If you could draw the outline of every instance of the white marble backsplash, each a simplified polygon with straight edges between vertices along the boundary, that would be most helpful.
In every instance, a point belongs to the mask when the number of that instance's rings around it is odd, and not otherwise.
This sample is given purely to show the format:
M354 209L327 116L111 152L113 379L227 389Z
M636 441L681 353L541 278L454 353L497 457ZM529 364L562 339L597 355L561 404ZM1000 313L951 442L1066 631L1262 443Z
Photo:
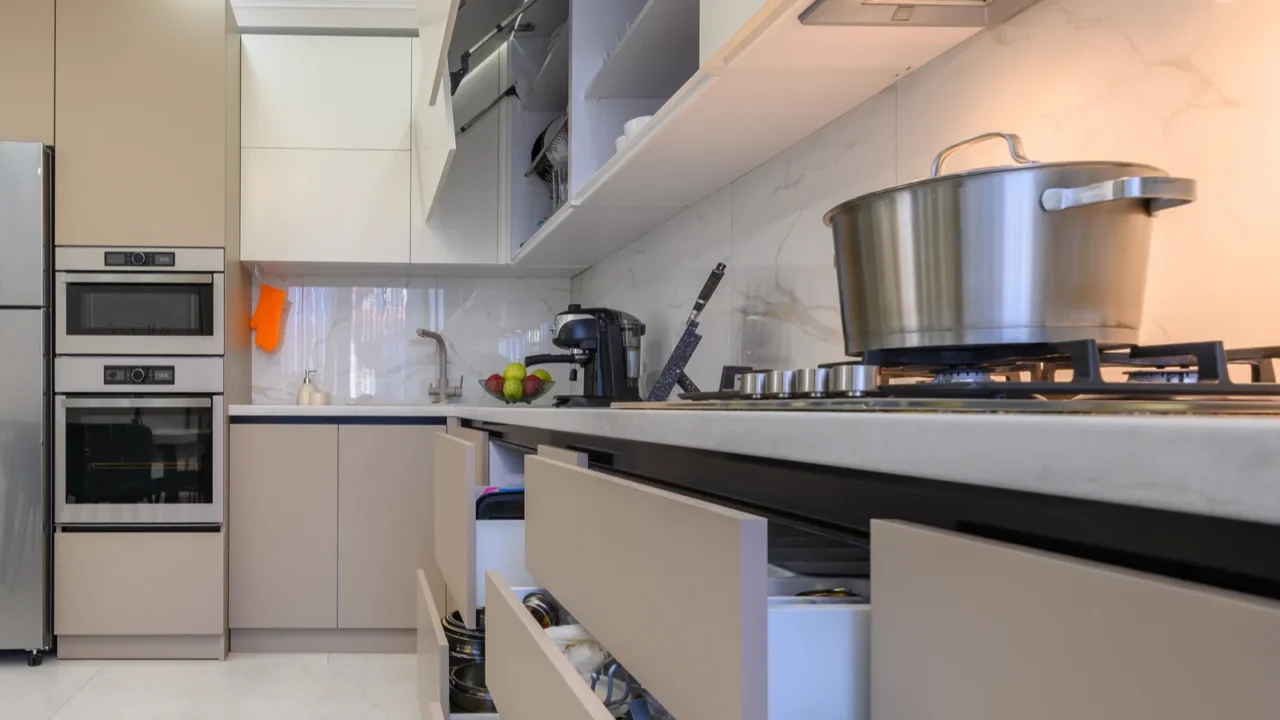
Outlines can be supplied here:
M714 386L723 363L767 367L803 367L844 357L831 236L821 217L836 204L868 192L925 177L936 151L958 140L995 129L1020 133L1030 156L1041 161L1118 160L1148 163L1199 181L1199 201L1156 217L1141 338L1147 343L1220 339L1232 346L1275 345L1280 339L1274 304L1276 268L1280 268L1280 204L1272 199L1273 169L1280 164L1280 4L1272 0L1045 0L1002 26L983 33L923 67L733 183L573 279L573 301L628 310L649 324L645 356L653 372L665 361L707 273L717 261L729 264L728 276L702 317L703 341L692 364L692 376L701 386ZM948 171L1008 163L1002 144L964 150L948 163Z
M293 404L305 370L317 370L317 384L332 395L332 404L421 404L433 401L429 389L437 377L436 341L419 339L415 329L424 328L442 333L447 341L450 384L462 381L463 398L453 401L468 404L498 403L484 394L477 381L528 355L558 351L550 342L551 319L569 303L569 281L564 279L376 278L337 279L302 277L263 277L265 283L287 290L290 303L279 347L272 354L254 346L252 362L253 404ZM553 365L546 368L560 385L554 392L568 392L567 365ZM550 395L537 403L550 404ZM259 282L254 283L255 305Z

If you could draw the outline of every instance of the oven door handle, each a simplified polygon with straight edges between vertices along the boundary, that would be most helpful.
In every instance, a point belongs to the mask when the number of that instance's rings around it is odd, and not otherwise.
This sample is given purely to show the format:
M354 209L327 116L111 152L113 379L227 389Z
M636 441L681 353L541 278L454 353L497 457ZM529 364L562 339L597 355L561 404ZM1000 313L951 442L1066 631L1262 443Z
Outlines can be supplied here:
M140 273L125 272L121 273L63 273L66 284L188 284L209 285L213 284L213 275L208 273Z
M211 398L60 398L61 406L69 408L211 408L213 404Z

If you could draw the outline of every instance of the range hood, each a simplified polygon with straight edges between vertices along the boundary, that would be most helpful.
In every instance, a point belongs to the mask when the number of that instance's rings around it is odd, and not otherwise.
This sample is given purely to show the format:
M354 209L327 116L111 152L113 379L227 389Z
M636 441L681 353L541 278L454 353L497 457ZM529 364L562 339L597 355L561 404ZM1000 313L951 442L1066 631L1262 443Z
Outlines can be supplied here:
M799 16L804 25L883 26L989 27L996 26L1040 0L918 0L914 2L901 2L897 0L817 0Z

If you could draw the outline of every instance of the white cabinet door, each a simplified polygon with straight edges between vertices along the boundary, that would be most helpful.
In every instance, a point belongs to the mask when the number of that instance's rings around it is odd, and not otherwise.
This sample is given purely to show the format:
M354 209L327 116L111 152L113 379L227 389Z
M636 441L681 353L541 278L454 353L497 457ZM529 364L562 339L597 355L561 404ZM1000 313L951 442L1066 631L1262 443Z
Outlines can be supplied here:
M411 38L280 35L245 35L242 50L242 148L280 148L410 150L411 86Z
M417 0L416 9L419 37L417 45L426 51L414 59L414 71L432 80L426 99L427 104L436 104L441 98L441 93L448 94L449 90L447 55L461 0Z
M410 171L410 151L386 151L246 149L242 151L242 260L251 261L409 263Z
M411 261L420 264L489 264L498 262L498 241L499 223L498 184L501 114L496 108L463 135L455 135L458 125L470 119L501 93L499 71L502 49L473 69L455 97L449 95L447 83L433 106L428 101L431 85L424 76L414 77L414 142L411 197L412 209ZM415 43L415 74L427 66L417 61L422 45Z

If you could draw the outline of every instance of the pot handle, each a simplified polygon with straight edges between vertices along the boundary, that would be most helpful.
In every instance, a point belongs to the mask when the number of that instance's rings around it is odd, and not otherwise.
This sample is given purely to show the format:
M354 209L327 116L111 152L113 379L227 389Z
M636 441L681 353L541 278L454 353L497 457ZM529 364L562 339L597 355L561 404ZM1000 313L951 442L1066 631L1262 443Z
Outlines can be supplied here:
M1021 139L1017 134L1000 132L989 132L972 137L949 146L940 151L933 161L932 168L932 177L938 177L945 160L960 149L989 140L998 138L1003 139L1007 143L1010 154L1016 164L1030 164L1035 162L1025 155Z
M1049 188L1042 193L1041 204L1044 210L1052 212L1073 208L1121 200L1138 199L1146 200L1147 210L1150 214L1196 201L1196 180L1158 176L1133 176L1072 188Z

